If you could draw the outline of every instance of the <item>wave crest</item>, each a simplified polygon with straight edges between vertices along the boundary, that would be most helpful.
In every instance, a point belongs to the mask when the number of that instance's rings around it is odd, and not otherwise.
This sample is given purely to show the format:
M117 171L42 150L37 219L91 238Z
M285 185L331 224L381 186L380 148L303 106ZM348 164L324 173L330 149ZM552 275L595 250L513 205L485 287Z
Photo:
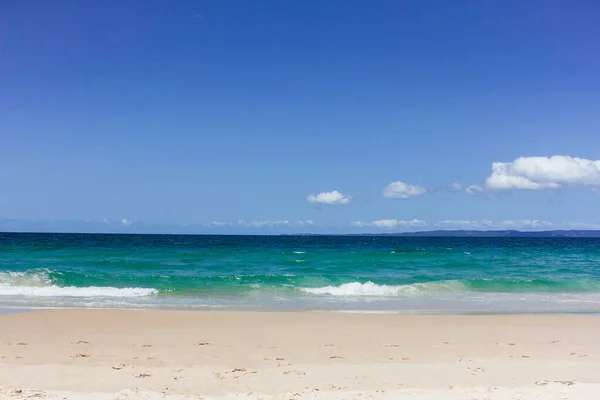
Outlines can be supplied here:
M464 283L457 281L444 281L424 283L418 283L407 285L380 285L369 281L365 283L355 282L347 283L337 286L330 286L315 288L301 288L302 291L309 293L321 295L344 296L378 296L382 297L403 296L417 296L435 292L445 292L462 290L466 289Z
M158 293L158 290L151 288L127 287L129 288L105 287L94 286L84 287L77 287L73 286L63 287L55 285L51 276L51 271L46 269L35 269L26 271L10 271L0 272L0 296L64 297L79 297L84 298L107 297L115 298L132 297L139 297L150 296Z
M46 269L31 269L33 270L21 271L8 271L0 272L0 287L4 285L25 286L47 286L53 284L50 274L50 270Z

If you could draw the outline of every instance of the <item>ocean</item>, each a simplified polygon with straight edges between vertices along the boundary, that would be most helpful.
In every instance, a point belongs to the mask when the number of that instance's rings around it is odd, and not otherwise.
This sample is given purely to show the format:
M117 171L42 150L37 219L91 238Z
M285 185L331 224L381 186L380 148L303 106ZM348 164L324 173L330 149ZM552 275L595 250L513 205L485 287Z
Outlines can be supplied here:
M600 309L600 238L468 238L369 236L256 236L53 234L0 233L0 309L80 308L291 311L326 311L335 312L447 314L462 313L598 313Z

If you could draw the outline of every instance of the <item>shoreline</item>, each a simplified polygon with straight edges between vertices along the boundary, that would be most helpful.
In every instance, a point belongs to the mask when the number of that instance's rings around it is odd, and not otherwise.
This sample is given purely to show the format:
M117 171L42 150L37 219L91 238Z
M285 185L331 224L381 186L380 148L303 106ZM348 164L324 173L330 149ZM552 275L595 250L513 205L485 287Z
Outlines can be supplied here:
M96 308L88 307L16 307L4 308L0 306L0 315L30 312L75 311L100 311L155 312L223 313L251 313L284 314L332 314L355 315L388 315L401 317L406 316L422 316L426 317L447 316L467 317L504 316L571 316L596 317L600 316L600 310L569 310L555 311L551 310L545 311L489 311L441 310L437 311L425 310L376 310L366 309L362 310L342 309L268 309L222 307L189 309L183 308L161 308L157 307L149 308L116 308L100 307Z
M294 312L275 312L120 310L83 310L79 309L0 314L0 399L18 398L34 389L45 395L69 399L92 398L102 400L111 398L152 399L164 398L181 399L201 394L207 399L228 399L238 395L250 399L352 399L356 398L393 399L409 396L425 399L449 399L476 398L505 399L561 396L565 399L596 399L600 391L600 348L596 334L600 329L600 319L582 315L401 315Z
M0 307L0 315L29 312L76 311L96 311L157 312L222 313L273 313L296 314L300 313L315 314L373 315L408 316L469 316L473 317L480 316L584 316L592 317L600 315L600 310L523 310L491 311L467 310L389 310L367 309L306 309L266 308L258 309L253 307L243 308L220 306L201 308L162 308L158 307L136 308L81 307L41 307Z

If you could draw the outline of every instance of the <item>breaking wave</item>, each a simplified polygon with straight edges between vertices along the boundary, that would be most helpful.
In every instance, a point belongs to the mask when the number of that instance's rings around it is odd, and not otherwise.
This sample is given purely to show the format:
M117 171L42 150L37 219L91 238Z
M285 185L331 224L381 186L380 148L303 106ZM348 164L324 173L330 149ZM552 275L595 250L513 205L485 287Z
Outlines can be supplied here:
M383 296L387 297L396 296L417 296L435 292L468 290L461 281L445 281L426 283L418 283L407 285L380 285L370 281L365 283L355 282L347 283L337 286L330 286L315 288L301 288L302 291L309 293L321 295L344 296Z
M127 287L128 288L106 287L100 287L96 286L82 287L69 286L65 287L58 286L54 283L49 270L41 269L21 272L16 272L12 271L0 272L0 296L26 296L49 297L79 297L83 298L104 297L118 298L129 297L137 297L150 296L158 293L158 290L151 288Z

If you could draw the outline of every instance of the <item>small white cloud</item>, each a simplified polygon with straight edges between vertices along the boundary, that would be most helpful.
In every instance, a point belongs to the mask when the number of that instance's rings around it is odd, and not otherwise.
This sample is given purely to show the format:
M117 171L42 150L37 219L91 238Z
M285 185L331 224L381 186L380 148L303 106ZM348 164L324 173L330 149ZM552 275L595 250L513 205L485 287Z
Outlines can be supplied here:
M209 225L213 227L217 227L232 226L232 224L231 222L217 221L212 221Z
M383 219L371 222L355 221L350 223L351 226L356 227L374 227L382 229L410 228L421 227L426 225L425 221L415 219L411 220L384 219Z
M132 222L132 221L125 218L121 219L121 224L125 226L129 226Z
M390 229L397 228L398 226L398 221L395 219L383 219L381 220L377 220L372 222L372 225L376 227L386 229Z
M412 219L414 220L402 220L398 221L400 226L413 227L423 226L427 225L425 221L416 219Z
M445 228L458 229L488 229L493 226L493 222L488 220L445 220L443 221L439 221L435 223L436 226Z
M387 198L401 199L405 199L422 195L426 193L426 189L420 186L416 185L412 185L399 181L395 181L397 182L392 182L385 187L383 191L383 196Z
M354 227L363 227L371 225L362 221L353 221L349 223L351 224L350 225Z
M521 230L526 229L539 230L543 230L552 229L557 227L557 225L547 221L537 220L504 220L499 223L499 227L503 229L510 229Z
M239 220L235 225L240 227L251 228L266 228L289 227L300 227L308 225L313 225L313 222L311 220L301 221L279 220L255 220L251 221Z
M456 182L452 183L451 187L454 191L458 191L462 190L462 185Z
M600 160L591 160L567 156L556 155L551 157L521 157L512 162L493 162L492 167L492 175L486 179L486 186L492 190L524 189L529 190L556 189L570 185L585 185L600 186Z
M324 192L307 196L306 200L311 203L319 204L334 205L348 205L350 202L350 197L344 195L336 190L329 192Z
M259 220L249 221L241 220L236 224L243 227L254 228L271 227L277 225L284 225L283 221L257 221Z
M470 195L476 195L485 193L485 189L482 187L478 185L471 185L466 188L466 192Z
M106 218L105 217L102 221L102 223L106 224L110 224L110 221Z

